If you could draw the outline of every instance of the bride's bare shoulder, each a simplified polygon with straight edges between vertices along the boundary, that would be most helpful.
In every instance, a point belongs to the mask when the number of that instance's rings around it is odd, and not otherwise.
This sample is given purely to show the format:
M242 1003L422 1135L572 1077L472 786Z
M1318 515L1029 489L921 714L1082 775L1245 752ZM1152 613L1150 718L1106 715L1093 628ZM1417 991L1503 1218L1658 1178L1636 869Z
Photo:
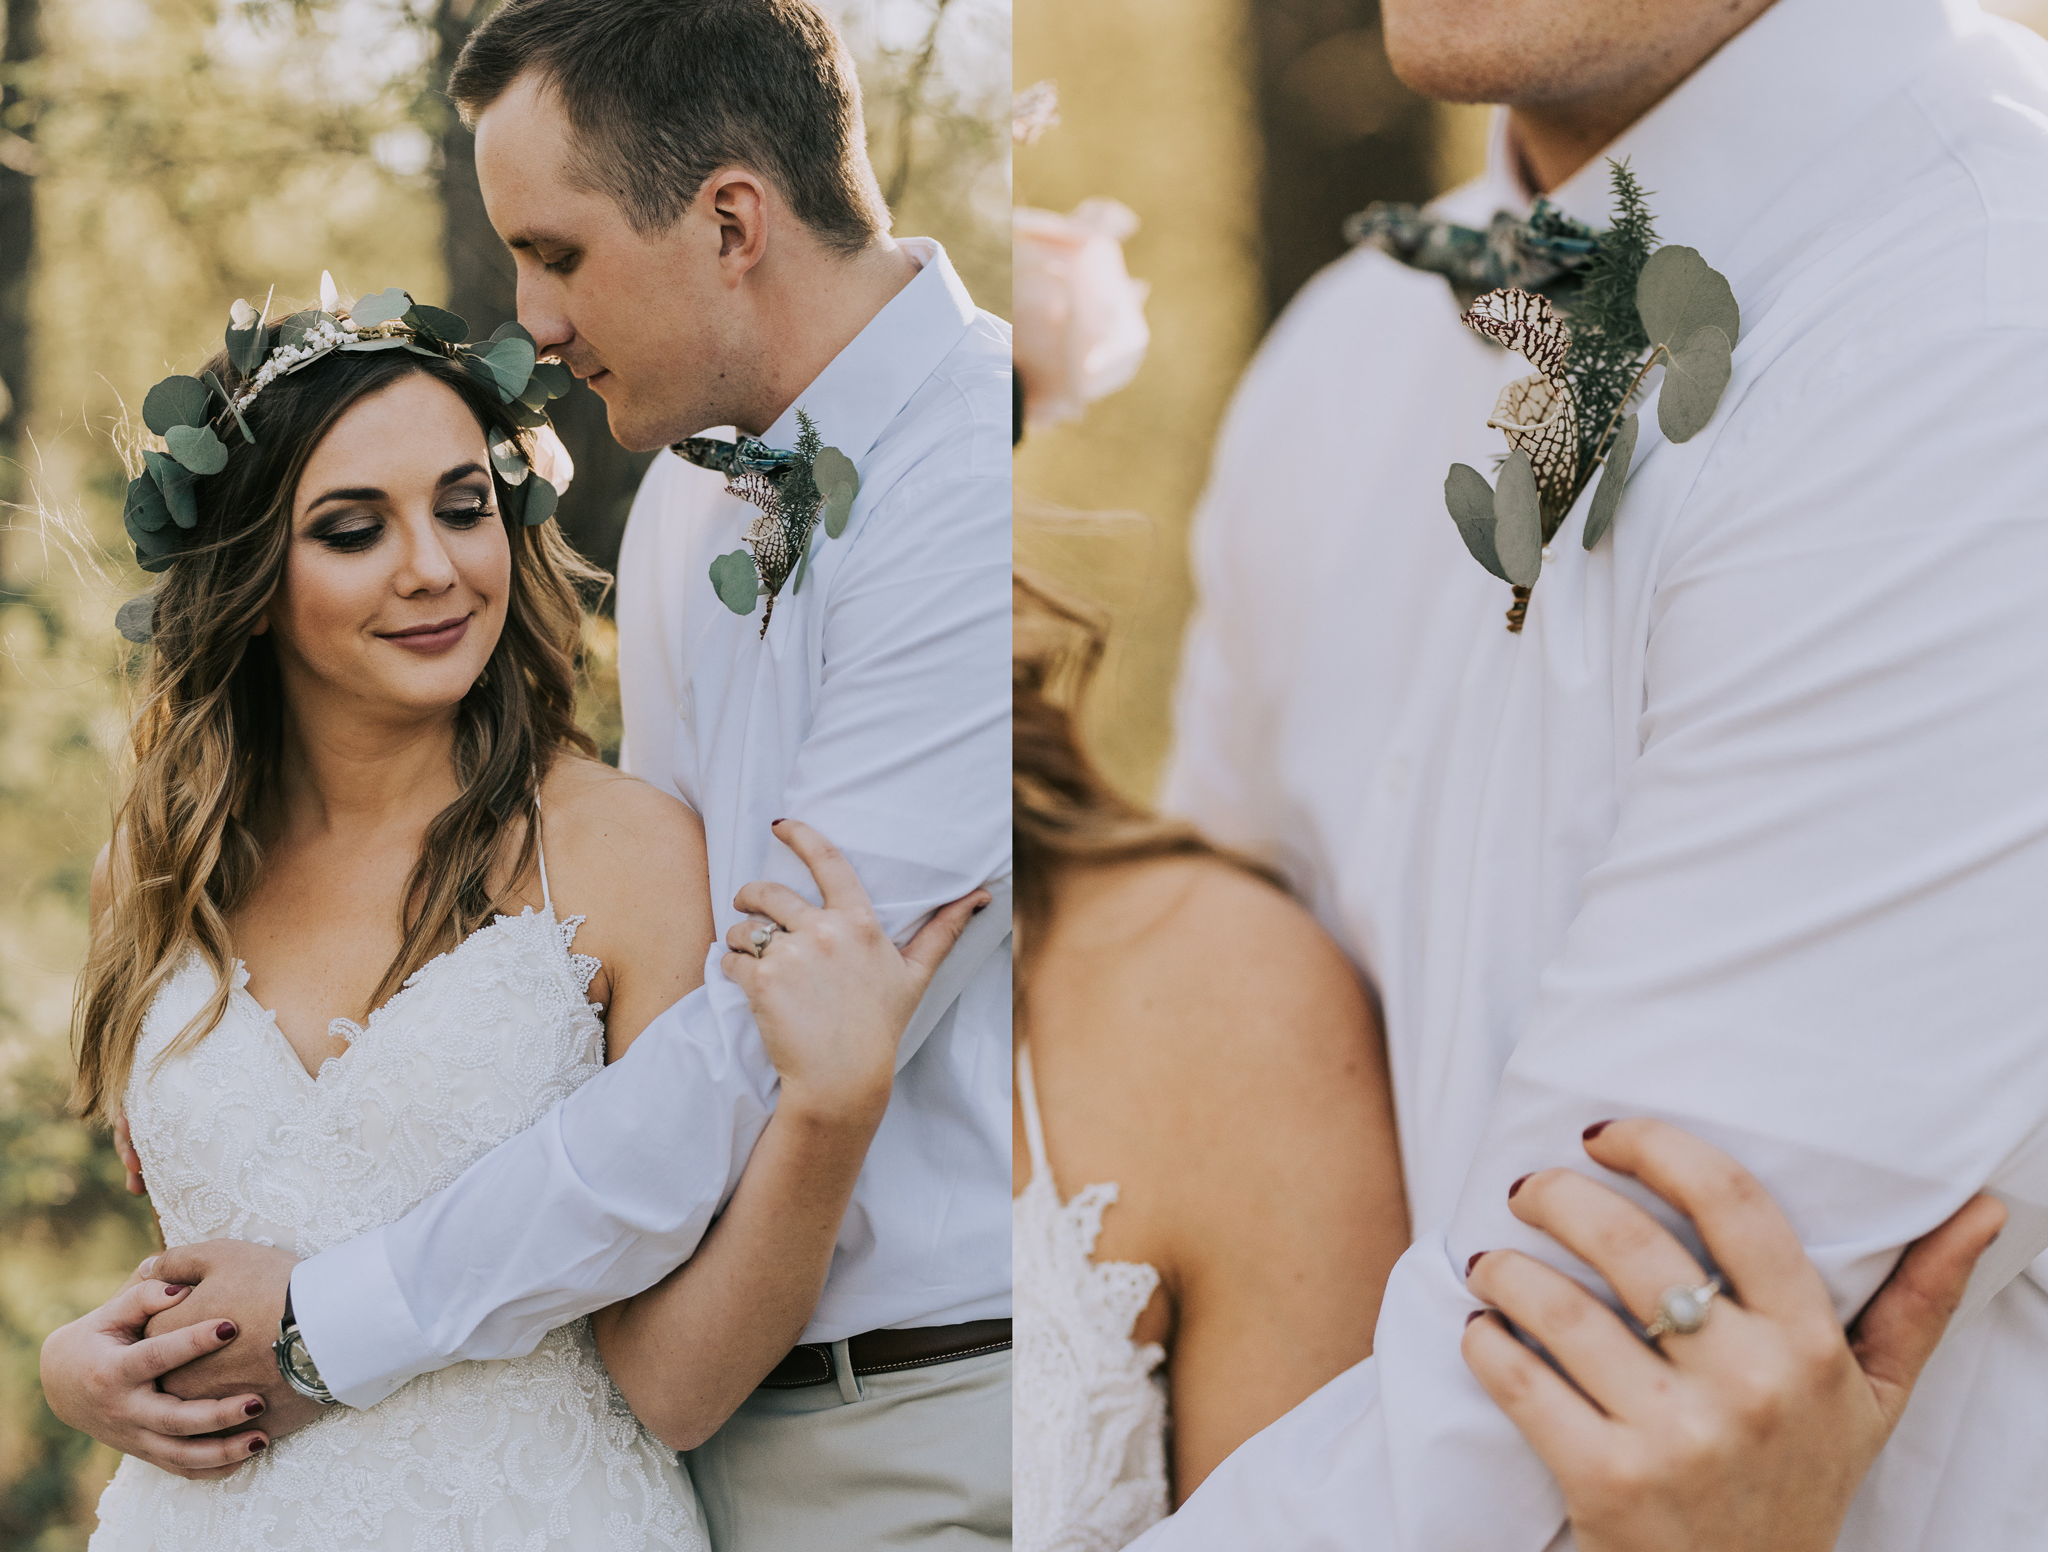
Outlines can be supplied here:
M1054 919L1033 977L1082 990L1090 1004L1117 1008L1117 1033L1093 1037L1131 1044L1134 1057L1168 1056L1184 1067L1192 1040L1213 1048L1254 1047L1270 1059L1280 1054L1275 1042L1310 1059L1356 1042L1373 1025L1370 1004L1357 971L1309 911L1273 884L1221 858L1200 856L1157 859L1072 870L1056 890Z
M545 844L551 873L566 867L574 874L603 878L607 889L630 893L640 884L655 890L673 890L689 877L702 877L706 869L704 831L698 815L676 796L598 761L566 753L556 759L544 781L541 796Z

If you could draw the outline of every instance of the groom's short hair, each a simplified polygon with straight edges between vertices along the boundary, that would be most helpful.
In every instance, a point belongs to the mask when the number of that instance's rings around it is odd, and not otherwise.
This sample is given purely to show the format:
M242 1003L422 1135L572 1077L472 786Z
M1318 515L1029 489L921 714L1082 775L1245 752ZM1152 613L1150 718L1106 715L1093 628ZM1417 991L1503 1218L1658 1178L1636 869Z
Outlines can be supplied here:
M868 159L857 75L837 31L810 0L508 0L469 36L450 75L447 92L470 123L529 69L559 96L576 138L574 170L585 183L615 199L636 231L663 231L684 213L713 170L741 165L771 180L799 220L834 251L856 252L888 229L888 215Z

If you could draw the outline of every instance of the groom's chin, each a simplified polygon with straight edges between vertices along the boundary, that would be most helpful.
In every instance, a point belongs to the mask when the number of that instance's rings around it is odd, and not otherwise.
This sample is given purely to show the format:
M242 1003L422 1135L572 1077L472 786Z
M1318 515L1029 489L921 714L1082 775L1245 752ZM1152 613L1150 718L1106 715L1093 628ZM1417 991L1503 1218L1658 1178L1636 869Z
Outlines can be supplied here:
M653 415L636 411L633 405L602 395L606 406L608 426L611 436L623 448L632 452L652 452L660 450L692 433L686 430L670 432L668 422L672 417Z

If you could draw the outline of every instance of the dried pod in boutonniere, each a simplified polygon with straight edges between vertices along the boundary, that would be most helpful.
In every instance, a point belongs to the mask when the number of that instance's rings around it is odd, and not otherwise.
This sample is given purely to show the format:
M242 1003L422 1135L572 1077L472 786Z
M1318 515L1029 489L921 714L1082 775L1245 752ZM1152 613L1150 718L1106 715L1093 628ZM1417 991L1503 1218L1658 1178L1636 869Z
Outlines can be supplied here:
M1515 588L1507 628L1519 632L1545 547L1596 475L1599 480L1584 526L1583 547L1592 550L1613 523L1640 429L1629 409L1651 369L1664 367L1657 419L1662 434L1673 443L1689 440L1711 421L1732 373L1732 351L1740 331L1740 312L1728 282L1689 247L1657 246L1645 199L1625 163L1613 163L1617 221L1595 244L1566 317L1541 295L1511 287L1481 295L1463 317L1468 326L1527 359L1536 371L1505 388L1487 424L1504 432L1511 450L1495 487L1469 465L1454 465L1445 486L1447 506L1475 559Z
M842 535L860 485L853 461L838 449L825 446L811 417L800 407L796 412L800 430L796 449L777 449L749 436L734 442L705 437L691 437L670 447L680 458L727 475L726 490L760 509L742 536L744 548L715 557L708 572L716 595L733 613L750 616L759 598L767 598L760 634L765 637L776 597L793 574L792 593L799 592L806 576L816 529L822 525L829 539Z

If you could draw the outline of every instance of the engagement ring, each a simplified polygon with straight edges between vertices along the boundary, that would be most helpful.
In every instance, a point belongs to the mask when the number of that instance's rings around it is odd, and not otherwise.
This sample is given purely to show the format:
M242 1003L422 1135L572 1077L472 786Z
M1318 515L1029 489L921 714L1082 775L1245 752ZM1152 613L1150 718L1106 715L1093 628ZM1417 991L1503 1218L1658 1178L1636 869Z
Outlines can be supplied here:
M766 948L774 935L783 930L779 925L772 922L765 922L754 925L749 935L749 940L752 945L754 956L758 959L764 956Z
M1653 1342L1666 1334L1692 1334L1701 1329L1707 1321L1711 1304L1722 1288L1718 1278L1710 1278L1697 1287L1676 1286L1666 1289L1659 1297L1656 1316L1644 1329L1644 1336Z

